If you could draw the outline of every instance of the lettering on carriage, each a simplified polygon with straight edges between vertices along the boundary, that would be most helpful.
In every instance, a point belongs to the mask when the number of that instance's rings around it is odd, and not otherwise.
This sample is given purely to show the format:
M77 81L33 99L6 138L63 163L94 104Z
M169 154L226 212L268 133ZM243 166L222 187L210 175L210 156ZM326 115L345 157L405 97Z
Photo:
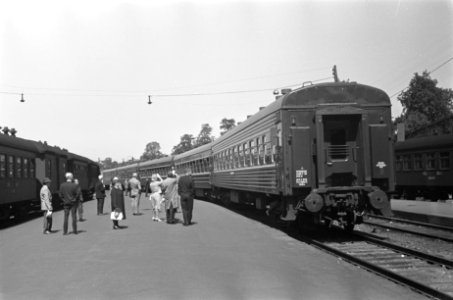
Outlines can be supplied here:
M296 184L299 186L306 186L308 183L308 170L307 170L302 167L301 168L300 170L296 170Z

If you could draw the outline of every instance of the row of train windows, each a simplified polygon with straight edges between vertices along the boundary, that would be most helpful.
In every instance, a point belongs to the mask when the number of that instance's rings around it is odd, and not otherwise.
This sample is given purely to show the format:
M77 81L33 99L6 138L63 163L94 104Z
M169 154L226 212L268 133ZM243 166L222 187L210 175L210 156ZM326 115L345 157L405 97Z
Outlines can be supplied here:
M0 179L9 178L35 178L35 169L34 160L27 158L0 154Z
M422 170L434 170L438 169L442 170L446 170L450 169L451 164L450 159L450 152L430 152L428 153L421 153L402 155L396 155L396 170L399 171Z
M143 170L139 172L140 179L141 178L149 178L154 174L158 174L162 176L162 177L166 177L169 171L170 173L171 169L170 167L161 167L163 168L149 169Z
M277 154L276 146L271 145L270 135L266 135L232 147L214 155L214 170L225 170L244 167L272 164L275 162L275 157Z
M209 158L204 158L206 159L202 159L185 163L176 166L177 172L182 174L185 170L190 169L192 173L197 174L197 173L201 173L210 172L211 168L211 159Z

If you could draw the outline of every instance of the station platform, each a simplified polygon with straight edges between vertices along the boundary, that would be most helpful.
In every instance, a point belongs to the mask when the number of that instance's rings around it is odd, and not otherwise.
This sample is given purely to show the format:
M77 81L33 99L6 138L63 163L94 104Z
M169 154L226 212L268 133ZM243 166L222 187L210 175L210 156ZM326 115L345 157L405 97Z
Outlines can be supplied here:
M426 222L437 225L453 227L453 201L439 202L419 201L413 200L409 200L391 199L391 206L394 216L395 217L417 221L422 222Z
M386 299L426 299L423 295L355 266L293 238L277 230L209 202L194 201L194 225L185 227L181 223L173 225L152 221L149 200L141 200L141 216L132 216L130 209L126 213L127 219L119 222L125 229L114 230L108 214L96 216L96 200L84 203L86 221L78 223L79 234L62 235L63 212L55 212L53 218L53 230L58 232L47 235L42 234L42 219L38 218L0 231L0 299L206 299ZM110 211L110 199L106 198L105 213ZM131 207L128 200L126 210ZM177 218L182 218L179 212Z

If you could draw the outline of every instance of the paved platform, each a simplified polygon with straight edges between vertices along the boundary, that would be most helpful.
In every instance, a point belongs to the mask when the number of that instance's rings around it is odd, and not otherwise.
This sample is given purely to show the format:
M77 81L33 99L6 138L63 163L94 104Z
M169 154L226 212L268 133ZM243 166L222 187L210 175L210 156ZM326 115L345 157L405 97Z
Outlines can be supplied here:
M445 202L437 202L421 201L409 200L391 199L391 206L394 216L400 218L423 222L426 222L438 225L453 227L453 202L449 201Z
M194 225L185 227L181 224L171 225L151 221L150 202L142 202L142 216L132 216L128 210L127 220L119 222L127 229L113 230L109 215L95 216L96 206L95 200L85 203L85 222L79 224L80 234L62 235L62 212L55 212L53 229L60 231L49 235L42 235L42 220L38 219L0 231L0 299L192 299L373 299L427 299L421 295L381 277L357 267L304 243L294 239L279 231L211 203L196 201L194 207ZM110 201L106 198L106 208L110 208Z

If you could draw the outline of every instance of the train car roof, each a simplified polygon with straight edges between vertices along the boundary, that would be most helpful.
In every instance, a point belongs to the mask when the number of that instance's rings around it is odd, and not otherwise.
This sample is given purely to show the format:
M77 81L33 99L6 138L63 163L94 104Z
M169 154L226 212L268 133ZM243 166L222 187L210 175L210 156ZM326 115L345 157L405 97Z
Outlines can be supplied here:
M210 144L214 147L226 139L259 120L281 109L286 109L306 107L307 108L331 104L350 104L355 103L360 105L381 106L386 106L390 107L391 104L388 95L383 91L374 87L353 82L332 82L328 83L323 83L308 85L294 90L285 95L282 95L234 128L230 130Z
M433 149L435 148L453 146L453 137L452 133L447 135L431 136L424 137L414 138L399 142L395 142L395 150L398 151L408 150L425 149Z
M147 167L156 165L157 166L167 165L171 165L173 160L173 156L167 156L165 157L159 158L157 159L149 160L140 163L140 167Z
M1 145L16 149L28 151L35 153L43 153L43 149L39 147L38 146L35 141L25 139L13 136L11 136L4 134L0 134L0 145Z
M177 162L182 162L189 161L195 159L200 159L205 158L210 156L212 143L208 143L191 150L188 151L174 156L174 161Z

